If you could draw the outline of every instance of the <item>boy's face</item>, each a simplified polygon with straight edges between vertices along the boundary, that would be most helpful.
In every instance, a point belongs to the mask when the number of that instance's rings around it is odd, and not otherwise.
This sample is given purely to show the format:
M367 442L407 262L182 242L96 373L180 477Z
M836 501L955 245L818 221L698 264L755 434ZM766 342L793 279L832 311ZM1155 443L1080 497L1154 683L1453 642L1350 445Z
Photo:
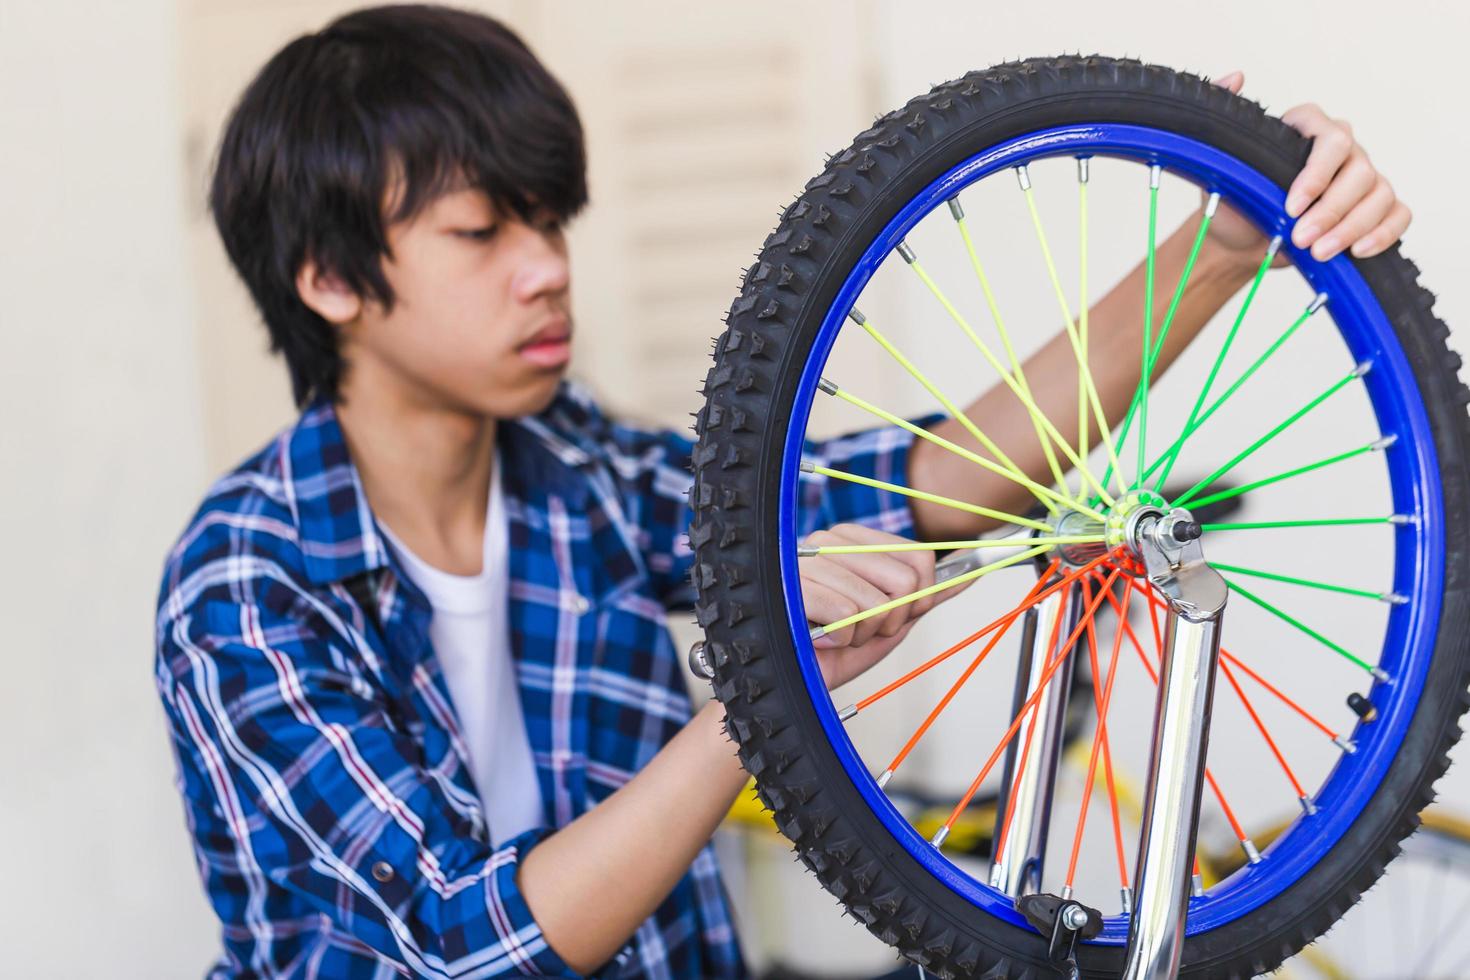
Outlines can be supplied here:
M569 360L572 325L566 240L554 223L535 228L512 216L497 215L483 191L468 189L449 192L430 202L411 220L387 227L391 258L384 260L383 271L397 298L390 313L376 302L363 302L356 318L341 325L342 351L349 364L342 391L348 399L373 396L387 385L418 404L503 420L538 413L550 403Z

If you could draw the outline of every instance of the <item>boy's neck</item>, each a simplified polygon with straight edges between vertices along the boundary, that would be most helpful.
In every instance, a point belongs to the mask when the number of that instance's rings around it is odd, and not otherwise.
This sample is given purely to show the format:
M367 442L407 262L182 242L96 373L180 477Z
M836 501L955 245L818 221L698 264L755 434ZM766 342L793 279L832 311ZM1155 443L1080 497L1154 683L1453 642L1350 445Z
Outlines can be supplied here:
M481 572L487 500L495 457L496 419L457 411L429 403L393 384L376 384L358 374L351 385L345 383L336 413L370 506L377 519L423 561L450 574L471 575Z

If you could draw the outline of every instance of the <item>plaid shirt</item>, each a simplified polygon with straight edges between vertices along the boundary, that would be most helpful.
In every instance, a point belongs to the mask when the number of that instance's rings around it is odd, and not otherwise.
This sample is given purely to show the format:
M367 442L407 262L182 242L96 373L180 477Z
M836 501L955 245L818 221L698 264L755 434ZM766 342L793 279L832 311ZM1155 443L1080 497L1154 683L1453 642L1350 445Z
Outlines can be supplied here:
M518 861L540 838L573 820L626 783L692 716L664 611L690 605L687 486L690 440L612 424L577 389L567 386L545 414L501 425L499 435L510 543L509 619L520 697L545 804L544 827L492 848L455 712L427 635L431 608L392 553L373 517L331 405L319 401L267 446L215 485L166 562L158 610L156 680L166 713L199 873L223 927L224 953L211 975L325 977L572 975L544 938L516 884ZM725 977L744 973L713 851L706 847L664 902L598 976ZM857 520L896 533L911 533L910 514L902 498L848 483L805 477L803 530ZM895 428L807 446L812 458L881 480L902 477L909 437Z

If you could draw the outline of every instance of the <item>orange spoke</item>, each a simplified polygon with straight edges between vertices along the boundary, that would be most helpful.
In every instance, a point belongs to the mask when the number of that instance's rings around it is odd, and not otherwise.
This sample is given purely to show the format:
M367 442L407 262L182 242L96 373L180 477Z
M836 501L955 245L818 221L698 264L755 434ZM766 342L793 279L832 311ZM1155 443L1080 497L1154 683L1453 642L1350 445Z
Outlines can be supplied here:
M1220 666L1222 672L1234 690L1287 777L1299 799L1310 810L1310 800L1288 764L1276 743L1259 717L1236 679L1228 664L1222 662Z
M1097 727L1093 737L1083 797L1065 882L1068 889L1073 886L1101 749L1109 753L1106 724L1108 708L1120 658L1123 632L1120 628L1115 634L1112 656L1101 697L1096 700ZM1123 888L1127 888L1127 867L1121 839L1121 826L1117 819L1118 811L1115 791L1109 778L1108 787L1114 819L1115 836L1118 846L1119 870ZM1089 623L1088 636L1090 663L1095 681L1100 675L1095 628ZM1134 587L1134 580L1129 578L1125 587L1122 615L1126 615ZM1106 771L1111 772L1110 757ZM1084 581L1084 594L1087 595L1087 585Z
M1051 677L1064 661L1071 650L1087 618L1094 614L1101 599L1101 594L1092 607L1085 611L1083 619L1069 637L1058 656L1044 670L1035 690L1023 705L992 754L942 827L939 839L943 838L967 806L1003 752L1006 746L1015 735L1027 713L1035 706ZM1108 586L1114 581L1120 572L1114 568L1107 579Z

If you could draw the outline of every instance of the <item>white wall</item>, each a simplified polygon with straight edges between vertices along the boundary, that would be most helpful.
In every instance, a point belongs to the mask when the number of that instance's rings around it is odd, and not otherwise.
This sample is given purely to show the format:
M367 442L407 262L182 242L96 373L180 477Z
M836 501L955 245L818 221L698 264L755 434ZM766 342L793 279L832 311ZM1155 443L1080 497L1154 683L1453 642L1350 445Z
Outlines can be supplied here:
M151 685L151 615L163 550L185 521L205 480L194 319L183 243L175 8L171 0L51 2L8 0L0 11L0 195L4 195L0 250L0 505L5 528L0 580L0 614L6 633L0 719L0 826L8 883L0 897L5 973L17 976L198 976L214 954L217 933L193 872L158 704Z
M204 63L182 39L201 29L263 56L291 30L321 22L331 4L310 2L133 2L4 0L0 10L0 228L0 513L6 515L0 610L7 629L0 737L5 785L0 811L9 885L0 896L7 971L26 976L106 975L160 977L197 976L215 950L215 929L194 875L149 670L151 611L160 559L215 468L257 443L286 411L282 386L240 295L230 305L200 304L197 294L220 295L217 249L200 230L198 163L214 133L186 130L180 105L207 106L217 117L231 93L213 89L254 65ZM834 123L802 112L811 142L790 188L769 200L770 216L821 163L815 147L836 148L870 117L945 78L1010 57L1070 50L1128 53L1216 74L1241 66L1251 93L1277 110L1311 98L1353 121L1361 138L1419 215L1407 243L1450 324L1470 322L1470 259L1458 234L1470 221L1458 171L1470 148L1459 100L1461 51L1470 16L1459 4L1268 3L1261 0L1214 6L1079 2L1012 4L879 0L839 32L861 62ZM809 962L834 962L860 934L804 878L787 886L821 926L793 931ZM505 4L573 88L597 82L574 69L578 48L541 5ZM837 5L796 7L801 30L783 30L779 4L766 11L770 35L824 44L823 23L846 12ZM667 45L684 6L639 6L657 31L623 31L615 41L633 52L652 35ZM241 364L262 387L205 398L198 377L218 377L220 359ZM733 264L725 287L709 285L710 334L735 285ZM1470 803L1470 768L1450 776L1451 798ZM823 90L806 67L795 92L805 105ZM689 355L690 389L703 371L703 357ZM824 71L852 71L823 54ZM706 26L689 19L690 36L707 36Z

